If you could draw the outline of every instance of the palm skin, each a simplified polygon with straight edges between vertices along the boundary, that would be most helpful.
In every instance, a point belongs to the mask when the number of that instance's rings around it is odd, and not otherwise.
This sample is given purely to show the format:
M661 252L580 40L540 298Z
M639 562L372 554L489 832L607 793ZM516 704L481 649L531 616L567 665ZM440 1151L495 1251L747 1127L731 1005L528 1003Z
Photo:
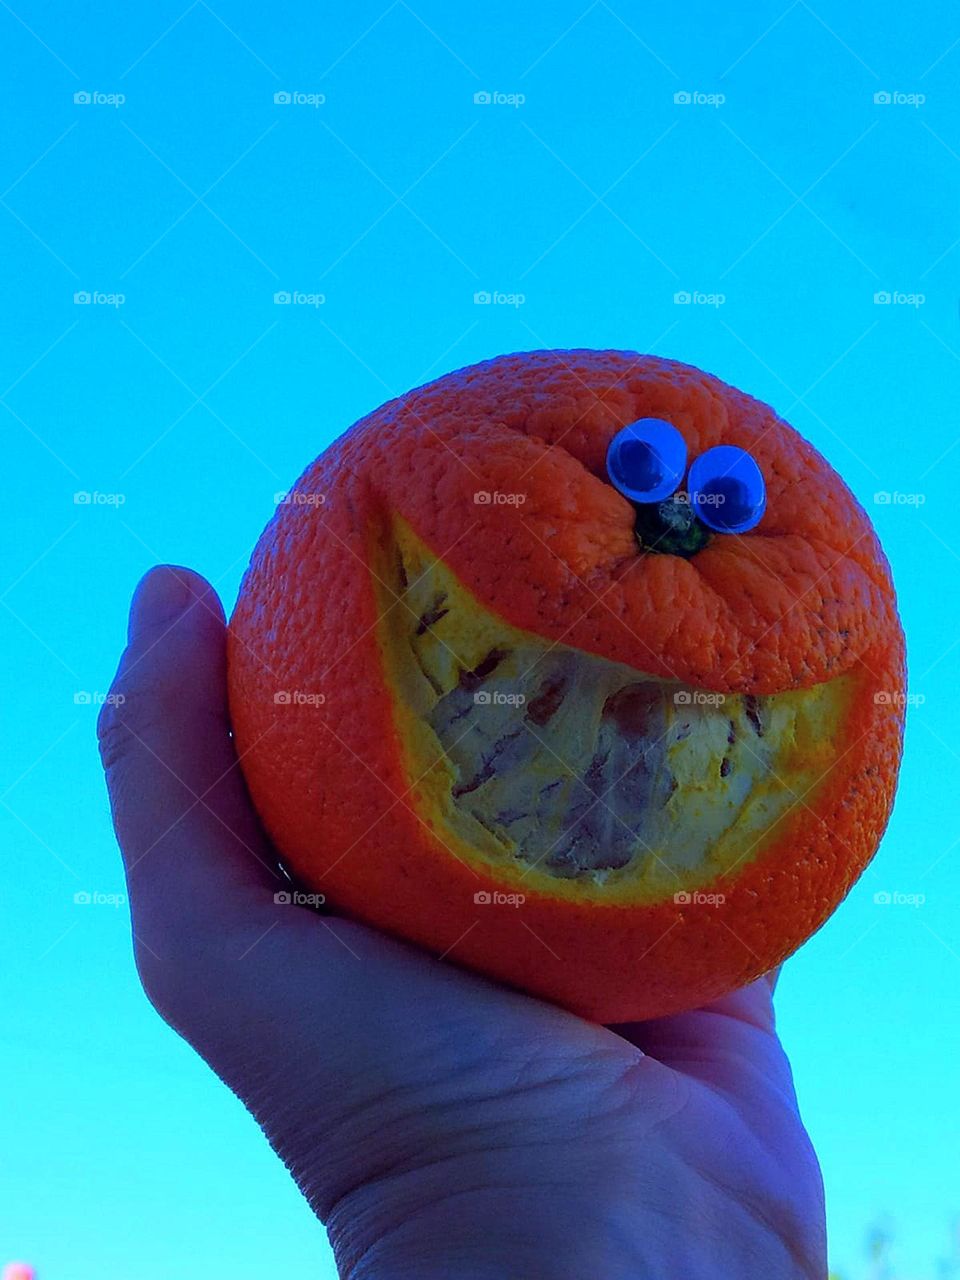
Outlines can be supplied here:
M608 1029L476 977L359 924L273 901L284 882L246 794L230 735L226 706L224 616L212 588L188 570L160 568L147 575L134 596L127 649L99 727L116 830L126 864L138 968L151 1002L248 1106L329 1232L341 1275L352 1280L720 1280L789 1280L826 1277L822 1186L817 1161L798 1114L789 1066L774 1029L771 977L696 1012Z

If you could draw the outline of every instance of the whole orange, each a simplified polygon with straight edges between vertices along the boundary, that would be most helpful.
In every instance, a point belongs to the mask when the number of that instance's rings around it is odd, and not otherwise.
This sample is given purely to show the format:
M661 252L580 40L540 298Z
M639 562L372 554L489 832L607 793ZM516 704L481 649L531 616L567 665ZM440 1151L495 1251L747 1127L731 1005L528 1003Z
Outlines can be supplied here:
M900 757L905 681L903 640L888 566L866 514L825 460L770 408L694 367L625 352L577 350L514 354L466 368L391 401L358 423L309 467L278 509L256 549L229 627L230 707L242 768L264 824L289 872L328 904L456 962L606 1023L649 1018L707 1002L775 967L826 920L873 855L890 812ZM766 481L766 514L748 534L708 534L696 550L665 552L640 536L637 511L607 480L605 453L617 430L643 417L665 419L682 433L690 459L721 443L750 451Z

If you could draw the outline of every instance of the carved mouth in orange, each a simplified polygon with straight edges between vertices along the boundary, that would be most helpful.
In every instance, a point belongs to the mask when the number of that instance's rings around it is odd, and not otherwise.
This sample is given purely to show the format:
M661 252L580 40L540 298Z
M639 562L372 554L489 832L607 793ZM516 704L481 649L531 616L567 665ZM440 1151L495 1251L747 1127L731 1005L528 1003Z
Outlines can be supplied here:
M856 677L849 673L805 689L757 696L692 688L519 630L484 608L441 561L434 559L405 522L398 519L378 570L383 592L379 639L415 805L450 851L469 863L484 864L504 882L553 896L605 903L653 902L699 887L755 855L794 806L809 803L840 749L838 728L852 697Z

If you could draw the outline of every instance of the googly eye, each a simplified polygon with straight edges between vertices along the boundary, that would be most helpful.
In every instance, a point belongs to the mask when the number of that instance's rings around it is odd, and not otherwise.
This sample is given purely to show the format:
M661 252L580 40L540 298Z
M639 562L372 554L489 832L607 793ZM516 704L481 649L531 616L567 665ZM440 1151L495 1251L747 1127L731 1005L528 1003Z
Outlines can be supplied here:
M720 533L743 533L757 525L763 516L766 505L765 482L757 462L747 451L733 445L720 445L704 451L691 465L688 480L689 499L698 519L709 528Z
M612 484L630 501L638 504L659 502L669 497L679 487L686 467L687 451L683 436L670 422L656 418L641 418L620 430L610 443L606 459L607 473Z

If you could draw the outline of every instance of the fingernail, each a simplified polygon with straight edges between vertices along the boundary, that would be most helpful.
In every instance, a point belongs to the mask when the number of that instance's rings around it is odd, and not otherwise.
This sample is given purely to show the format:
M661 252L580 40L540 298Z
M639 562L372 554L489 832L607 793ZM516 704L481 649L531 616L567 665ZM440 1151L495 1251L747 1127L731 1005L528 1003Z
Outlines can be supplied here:
M187 570L165 565L153 567L139 582L135 590L131 604L128 631L128 637L131 641L135 636L164 623L170 623L180 616L197 597L197 593L192 586L192 575Z

